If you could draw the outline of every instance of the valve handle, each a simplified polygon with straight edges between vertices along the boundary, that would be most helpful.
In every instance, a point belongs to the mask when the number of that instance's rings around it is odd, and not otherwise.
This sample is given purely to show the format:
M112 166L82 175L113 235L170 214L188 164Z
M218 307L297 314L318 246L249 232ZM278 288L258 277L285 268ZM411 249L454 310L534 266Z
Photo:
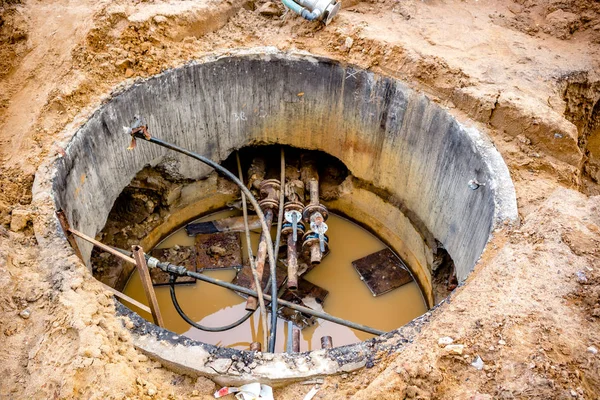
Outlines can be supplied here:
M285 211L285 218L287 222L291 222L293 227L293 240L297 242L297 225L300 220L302 216L300 212L295 210Z

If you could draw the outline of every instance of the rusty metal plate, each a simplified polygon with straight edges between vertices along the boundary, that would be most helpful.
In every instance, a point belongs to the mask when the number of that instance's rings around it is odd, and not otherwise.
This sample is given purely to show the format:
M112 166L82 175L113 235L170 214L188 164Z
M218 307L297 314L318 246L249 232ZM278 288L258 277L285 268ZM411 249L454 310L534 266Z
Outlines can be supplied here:
M202 234L196 236L195 243L197 254L197 268L199 271L208 270L236 269L242 268L242 257L240 233L228 233Z
M360 276L374 296L378 296L411 282L413 279L408 269L400 258L393 253L390 249L384 249L352 262L352 264Z
M252 285L254 281L250 265L245 265L237 274L231 283L250 289L254 289ZM277 266L277 272L276 270L277 280L277 287L280 288L284 283L287 279L287 270L280 261ZM266 262L262 279L262 287L265 288L269 280L270 274L269 262ZM271 286L269 286L265 292L266 294L270 293ZM241 297L247 298L248 296L242 293L238 293Z
M308 306L304 301L310 302L308 299L313 299L319 304L323 304L323 303L329 292L325 289L313 284L305 279L300 278L298 284L298 288L296 291L286 290L281 297L283 299L306 307L313 308ZM316 318L310 315L299 312L286 307L281 307L278 312L278 317L287 321L292 321L298 328L303 329L308 326L313 326L316 322Z
M172 264L184 266L187 270L195 272L197 271L196 265L197 259L196 248L192 246L175 246L175 247L164 249L155 249L150 252L150 255L162 261L167 261ZM153 285L157 286L169 284L169 274L157 268L150 269L150 274ZM190 277L178 277L176 283L176 284L189 283L194 283L196 280Z
M281 298L288 301L294 302L298 304L307 298L314 298L318 304L323 304L329 292L325 289L310 282L300 277L298 284L298 289L294 291L287 289L283 294Z

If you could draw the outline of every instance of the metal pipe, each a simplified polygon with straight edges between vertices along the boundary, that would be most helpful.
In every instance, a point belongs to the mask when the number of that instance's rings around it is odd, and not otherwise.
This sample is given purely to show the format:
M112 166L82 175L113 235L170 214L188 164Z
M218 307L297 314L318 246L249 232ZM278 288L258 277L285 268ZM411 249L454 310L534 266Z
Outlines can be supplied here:
M288 274L287 287L291 290L297 290L298 286L298 257L297 252L296 241L292 234L288 234L287 241L287 262Z
M294 351L292 349L293 347L293 339L292 335L293 331L293 325L292 321L288 321L287 325L288 325L287 339L286 348L286 353L290 354Z
M332 337L330 336L322 336L320 340L321 342L321 348L324 349L328 349L333 348L333 344Z
M256 257L256 268L257 275L259 279L259 286L262 285L262 281L264 273L264 267L266 259L267 239L263 232L261 235ZM245 308L249 311L252 310L256 310L258 298L254 297L248 297ZM265 218L268 225L272 225L273 215L273 211L269 209L265 211ZM275 288L276 286L276 279L272 279L272 282L275 282ZM256 284L253 284L252 287L256 288Z
M281 234L284 212L285 190L285 155L283 147L281 147L281 162L280 166L281 170L280 175L279 205L277 227L274 251L276 257L278 256L281 240ZM274 300L271 304L271 328L269 340L269 352L274 352L276 335L275 333L277 326L277 289L276 264L270 264L271 278L271 293L275 295Z
M219 286L251 296L258 296L256 291L228 282L227 282L195 272L187 270L184 266L179 266L164 262L145 254L149 268L156 267L166 272L173 273L184 276L189 276L199 280ZM354 329L376 335L382 335L387 332L332 316L324 312L319 311L278 298L278 303L288 308L332 322ZM267 301L271 301L272 296L263 293L262 297ZM124 254L128 254L127 250L117 249L113 249Z
M247 247L248 256L256 290L259 296L258 298L261 315L261 322L263 329L263 342L266 346L268 342L268 331L266 311L266 307L264 301L262 289L261 280L257 272L254 258L252 252L252 246L250 234L246 196L242 191L242 205L244 224L245 235ZM239 152L236 152L236 158L239 177L240 181L244 181Z
M206 282L248 295L249 296L257 297L258 295L256 291L228 282L213 278L200 273L187 270L185 267L171 264L167 262L162 262L153 257L146 255L148 261L148 265L152 267L157 267L166 272L173 273L180 275L192 277L198 280ZM279 304L294 310L345 326L375 335L381 335L387 332L332 316L324 312L319 311L281 299L277 299ZM263 298L268 301L272 300L272 295L263 294Z
M260 352L262 349L261 343L259 342L252 342L250 345L250 351L255 351Z
M147 136L142 132L138 130L132 130L131 133L134 138L141 139L175 151L188 156L204 163L219 171L234 182L246 196L254 208L261 222L262 231L267 240L267 252L270 264L276 265L273 243L270 232L270 224L267 224L265 217L256 199L244 184L233 174L228 170L217 163L203 156L162 140L149 136L146 129Z
M152 318L157 326L164 328L164 323L152 282L142 247L138 245L131 246L133 256L141 283L150 307Z
M157 267L166 272L171 272L180 275L190 277L251 296L257 297L258 293L256 291L195 272L189 271L184 267L162 262L155 258L145 254L149 268ZM332 316L326 313L315 310L281 299L277 299L278 303L284 306L300 312L308 314L335 323L375 335L382 335L387 332ZM112 254L113 252L118 253L127 261L136 264L133 259L124 255L127 251L121 249L117 250L103 244L83 234L78 236ZM272 296L263 293L262 297L268 301L272 301ZM77 231L70 229L72 233L77 235Z
M294 326L292 326L292 350L295 354L300 352L300 329Z
M222 219L204 222L192 223L188 224L185 228L188 236L194 236L200 234L207 234L231 232L243 232L245 229L245 221L244 217L231 217ZM256 216L250 216L247 218L249 230L253 230L260 229L260 219ZM243 198L246 197L242 194Z

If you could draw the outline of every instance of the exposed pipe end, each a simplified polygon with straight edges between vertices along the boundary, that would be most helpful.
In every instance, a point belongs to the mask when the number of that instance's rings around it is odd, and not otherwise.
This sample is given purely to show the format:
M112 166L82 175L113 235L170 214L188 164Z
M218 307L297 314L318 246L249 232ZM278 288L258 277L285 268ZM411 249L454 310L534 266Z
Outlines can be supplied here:
M322 254L318 243L316 243L311 246L310 250L311 262L314 265L321 264Z
M341 8L341 1L338 1L334 3L336 4L331 4L327 7L325 11L325 15L323 19L324 24L327 25L330 23L337 14Z

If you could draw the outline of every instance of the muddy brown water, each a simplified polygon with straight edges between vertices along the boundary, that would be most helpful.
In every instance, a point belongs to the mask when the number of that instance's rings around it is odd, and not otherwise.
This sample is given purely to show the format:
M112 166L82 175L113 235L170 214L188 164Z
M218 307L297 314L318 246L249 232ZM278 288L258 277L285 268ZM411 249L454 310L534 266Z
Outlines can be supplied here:
M323 304L323 310L332 315L386 331L394 330L426 312L426 306L419 288L414 281L378 297L373 296L352 265L352 261L383 249L387 246L374 235L350 221L339 216L331 215L327 222L329 226L330 254L315 268L303 277L312 283L328 290L329 294ZM245 314L245 299L227 289L203 282L176 286L177 297L182 308L191 319L207 326L220 326L232 323ZM155 287L156 293L166 328L176 333L207 343L247 350L252 341L262 341L262 327L258 311L240 326L224 332L205 332L189 326L177 313L171 301L168 287ZM370 339L373 335L318 319L316 324L301 330L300 351L320 349L320 337L327 335L332 336L335 347ZM185 229L180 229L161 242L156 248L168 248L176 245L192 246L195 238L187 236ZM134 271L125 288L124 293L147 305L138 273ZM287 332L287 322L279 319L277 329L276 351L285 351ZM233 270L223 271L208 271L204 273L212 277L231 282L237 273ZM223 211L197 220L206 221L233 215L232 211ZM151 316L132 305L127 305L151 322ZM257 248L260 233L252 232L253 250ZM246 246L243 245L244 256L247 260Z

